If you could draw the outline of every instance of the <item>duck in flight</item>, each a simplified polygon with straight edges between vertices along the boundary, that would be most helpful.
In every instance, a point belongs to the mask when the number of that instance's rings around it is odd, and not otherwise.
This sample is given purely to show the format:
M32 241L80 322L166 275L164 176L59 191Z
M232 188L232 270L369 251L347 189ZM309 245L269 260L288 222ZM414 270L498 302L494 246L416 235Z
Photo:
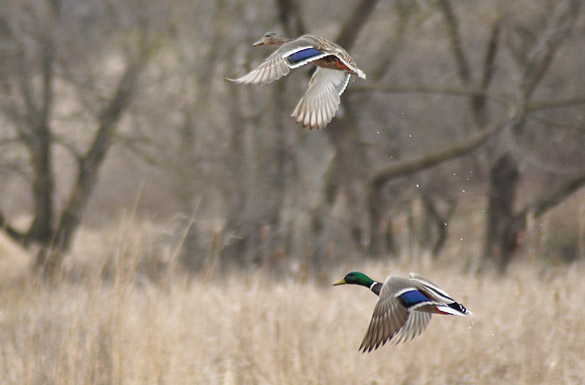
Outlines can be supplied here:
M374 309L370 323L359 349L363 352L369 352L394 339L394 343L405 342L422 333L430 321L432 314L471 316L471 312L452 298L443 290L418 274L411 273L408 278L389 276L384 283L378 282L373 280L363 273L354 271L347 274L341 279L333 283L334 286L346 284L360 285L369 288L374 294L378 295L379 299Z
M276 45L280 47L255 69L240 78L227 80L243 84L268 84L288 74L290 70L310 63L318 67L310 79L308 88L291 115L296 121L311 129L319 129L324 127L331 121L339 107L341 95L347 86L351 75L356 75L361 78L366 79L365 73L357 67L355 62L344 49L329 40L313 35L305 35L293 40L273 32L268 32L261 39L252 46L267 45Z

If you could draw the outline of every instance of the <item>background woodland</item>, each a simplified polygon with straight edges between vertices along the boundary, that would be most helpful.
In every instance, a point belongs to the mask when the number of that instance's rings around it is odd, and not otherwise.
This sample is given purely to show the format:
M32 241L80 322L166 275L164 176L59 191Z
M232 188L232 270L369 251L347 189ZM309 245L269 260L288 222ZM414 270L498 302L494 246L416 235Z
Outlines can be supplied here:
M301 270L319 275L331 265L383 258L443 258L447 254L475 272L491 266L503 273L515 256L534 253L547 262L568 262L584 257L585 109L585 13L580 0L498 1L339 1L334 8L327 3L287 0L151 1L5 0L0 10L0 225L5 235L23 248L43 275L58 270L72 249L80 228L103 228L129 210L142 219L165 225L167 237L156 241L179 244L180 265L190 271L267 266L275 273ZM348 50L369 78L350 82L337 117L324 130L311 132L294 123L289 114L307 86L311 66L294 71L285 79L265 87L237 86L223 79L248 72L272 51L250 45L270 29L293 37L308 32L332 39Z

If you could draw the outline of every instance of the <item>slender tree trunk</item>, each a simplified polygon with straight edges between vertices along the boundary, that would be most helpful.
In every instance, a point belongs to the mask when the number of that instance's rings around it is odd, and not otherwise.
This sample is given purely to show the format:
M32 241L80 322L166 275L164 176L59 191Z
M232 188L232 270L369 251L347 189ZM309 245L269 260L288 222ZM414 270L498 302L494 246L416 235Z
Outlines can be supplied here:
M45 275L51 275L54 270L58 268L65 253L70 250L73 238L81 222L82 216L93 191L98 180L99 169L104 158L107 148L105 148L102 154L92 162L81 162L79 169L77 178L67 206L63 212L52 243L44 246L37 255L37 263L42 269Z
M484 250L484 260L497 263L495 264L500 272L504 272L510 261L512 254L517 246L514 209L515 195L519 178L519 173L516 161L508 153L499 158L495 163L491 170L490 177L490 189L488 195L487 227Z
M33 179L32 187L33 197L33 205L35 218L31 226L27 235L28 239L41 244L49 244L53 235L54 217L53 197L54 187L54 178L52 170L52 164L50 131L44 121L37 130L37 136L33 137L34 144L31 153L32 157Z
M181 249L179 258L182 265L191 274L200 270L203 266L205 262L200 243L197 226L192 222L192 217L195 213L194 196L196 189L194 177L186 170L186 175L183 175L176 183L176 195L182 211L185 215L181 222L183 226L188 227L183 244ZM192 105L184 106L183 113L183 124L180 131L180 143L178 149L178 155L181 160L186 162L191 165L195 164L194 154L196 138L196 130L194 124Z
M33 187L32 185L34 212L35 218L28 234L29 238L41 244L49 244L53 235L54 223L54 207L53 203L54 185L54 176L52 168L52 150L51 117L53 108L56 46L52 34L51 23L58 18L59 8L57 3L55 7L51 9L52 13L42 20L38 38L39 38L41 57L40 63L41 75L40 91L41 98L37 104L31 98L28 111L31 121L32 135L28 138L33 170ZM27 92L30 98L32 82L27 79Z
M384 252L385 234L383 223L383 218L382 214L384 211L384 200L381 195L381 190L375 189L371 189L369 193L368 204L370 225L371 234L370 243L368 247L368 255L379 255Z
M362 251L369 246L370 238L370 222L369 215L373 206L368 207L367 198L367 173L364 168L368 164L364 146L360 145L359 133L356 126L351 106L345 106L345 116L341 119L333 120L326 129L329 140L335 149L335 170L333 183L337 185L336 192L346 192L352 219L350 231L355 246Z

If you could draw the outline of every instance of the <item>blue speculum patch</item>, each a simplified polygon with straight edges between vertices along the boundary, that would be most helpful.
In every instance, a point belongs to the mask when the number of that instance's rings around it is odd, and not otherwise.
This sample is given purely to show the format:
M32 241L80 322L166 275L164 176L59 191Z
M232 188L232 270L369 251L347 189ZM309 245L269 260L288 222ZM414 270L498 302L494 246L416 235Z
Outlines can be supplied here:
M292 64L298 63L319 55L322 55L322 52L314 48L307 48L300 51L294 53L288 56L287 58Z
M421 292L417 290L412 290L414 291L409 291L399 296L399 300L407 307L413 306L422 302L426 302L430 301L428 297L427 297Z

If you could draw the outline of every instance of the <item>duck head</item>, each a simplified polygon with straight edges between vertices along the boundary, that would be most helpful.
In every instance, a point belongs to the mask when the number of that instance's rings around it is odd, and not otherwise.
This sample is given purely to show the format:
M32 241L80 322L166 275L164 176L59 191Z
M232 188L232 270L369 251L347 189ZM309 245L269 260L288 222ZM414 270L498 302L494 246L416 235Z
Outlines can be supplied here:
M291 40L277 33L273 32L268 32L258 41L253 44L253 46L268 45L281 45Z
M355 271L347 273L344 277L337 281L332 283L334 286L346 284L353 284L362 286L370 288L375 281L374 281L366 275L360 272Z

